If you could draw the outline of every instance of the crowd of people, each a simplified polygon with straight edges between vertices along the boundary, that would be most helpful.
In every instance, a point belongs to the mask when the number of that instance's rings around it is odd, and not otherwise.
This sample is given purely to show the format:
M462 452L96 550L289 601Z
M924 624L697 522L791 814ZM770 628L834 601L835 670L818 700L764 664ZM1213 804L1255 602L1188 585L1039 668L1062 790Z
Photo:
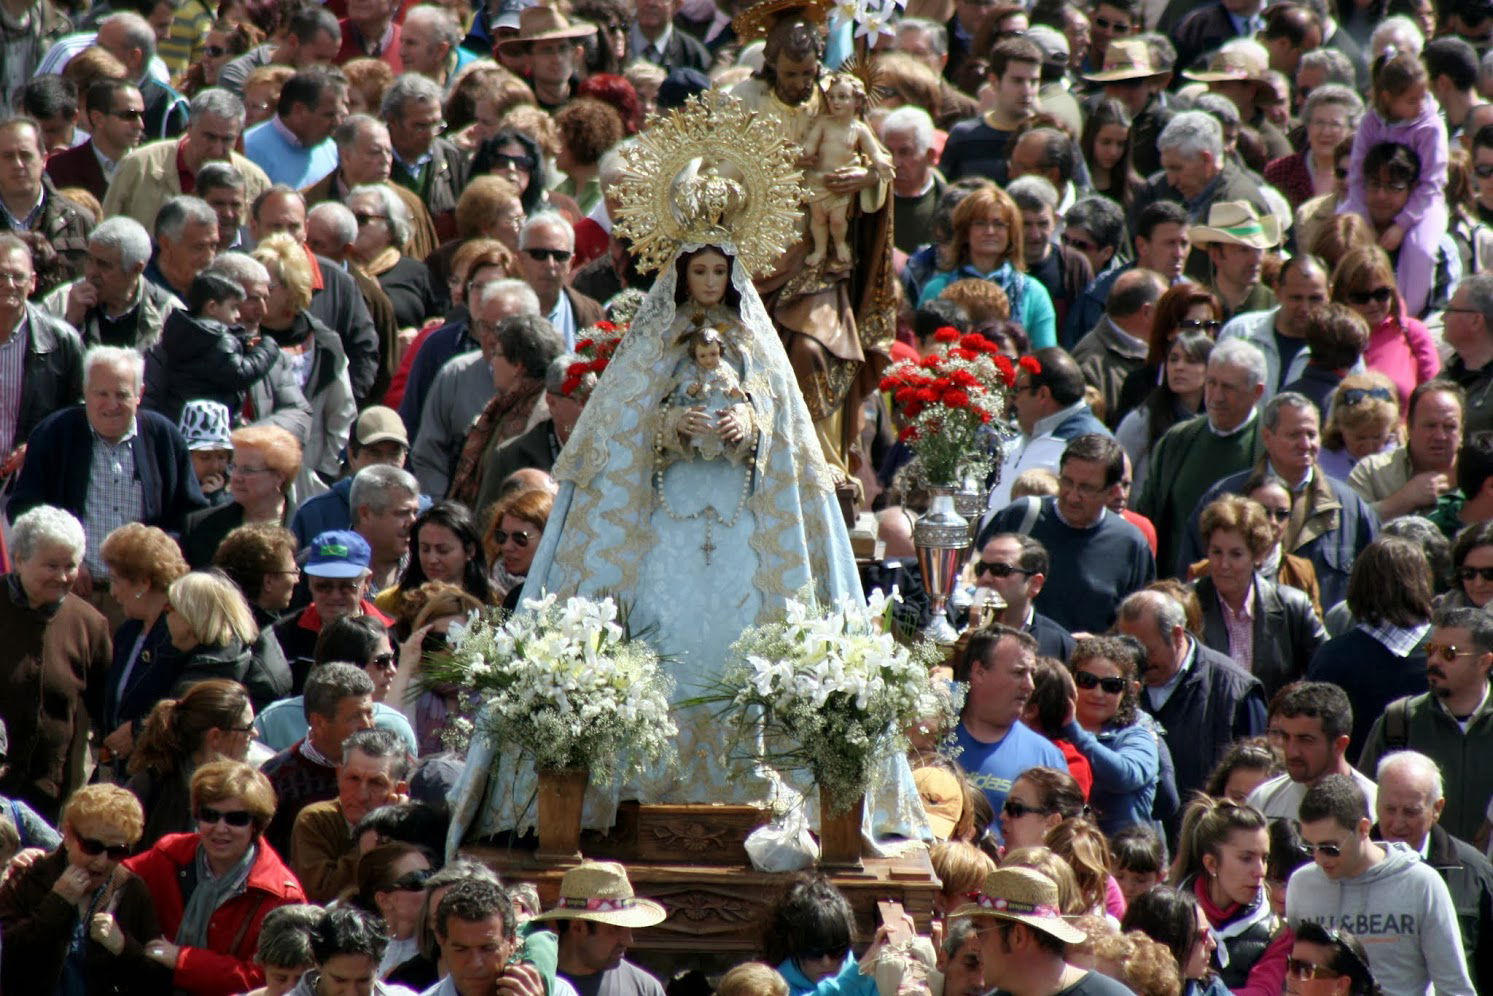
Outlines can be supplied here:
M813 30L743 36L743 0L119 1L0 0L0 859L0 988L7 992L660 996L664 984L624 956L634 931L662 923L667 909L635 895L622 866L588 861L566 874L557 906L450 851L448 798L464 762L449 733L478 706L458 688L424 681L421 662L477 611L517 607L557 497L552 472L598 382L597 323L625 328L653 282L615 226L628 144L697 93L747 84L787 109L828 109L808 157L887 180L893 286L895 342L865 355L866 373L984 336L1012 361L1007 432L987 437L997 464L949 621L966 630L944 673L966 689L957 724L911 754L940 885L931 937L889 923L869 938L828 879L794 880L765 917L757 960L710 979L670 978L670 991L730 996L1156 994L1493 992L1493 705L1493 5L1486 0L908 0L891 20L848 24L816 0L764 0L768 16L796 9ZM856 499L876 526L864 587L896 584L926 614L910 527L929 506L894 398L871 392L845 432ZM876 271L846 215L872 209L866 192L803 209L820 265Z

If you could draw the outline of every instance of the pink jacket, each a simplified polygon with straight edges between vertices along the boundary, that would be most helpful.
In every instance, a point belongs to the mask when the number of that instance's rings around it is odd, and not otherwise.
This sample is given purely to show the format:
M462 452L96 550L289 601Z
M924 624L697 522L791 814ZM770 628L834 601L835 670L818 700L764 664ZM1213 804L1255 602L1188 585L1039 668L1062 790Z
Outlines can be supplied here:
M1365 365L1370 369L1384 374L1395 383L1403 417L1410 394L1419 384L1436 376L1441 368L1441 361L1430 332L1422 322L1414 318L1400 318L1391 313L1372 333L1363 357Z

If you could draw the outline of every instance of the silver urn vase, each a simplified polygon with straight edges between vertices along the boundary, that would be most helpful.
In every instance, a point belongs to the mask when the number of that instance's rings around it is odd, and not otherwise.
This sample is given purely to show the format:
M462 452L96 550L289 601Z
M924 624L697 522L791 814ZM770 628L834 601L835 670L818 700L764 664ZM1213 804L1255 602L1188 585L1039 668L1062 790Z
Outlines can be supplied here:
M923 583L930 600L931 618L924 630L924 636L941 645L952 645L959 636L945 615L947 603L957 581L966 551L971 543L969 521L957 511L955 501L956 487L930 486L932 501L929 511L918 520L913 529L913 538Z

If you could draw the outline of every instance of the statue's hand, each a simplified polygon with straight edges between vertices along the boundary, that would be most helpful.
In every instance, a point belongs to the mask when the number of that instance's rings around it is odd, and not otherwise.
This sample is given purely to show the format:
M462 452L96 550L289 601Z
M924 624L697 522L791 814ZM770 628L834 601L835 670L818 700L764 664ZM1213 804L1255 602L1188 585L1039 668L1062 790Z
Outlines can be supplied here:
M718 417L716 429L717 434L722 441L731 446L737 446L746 438L750 425L750 416L743 409L747 406L737 405L721 413Z
M851 194L873 186L879 181L874 172L862 166L845 166L825 175L824 182L826 189L835 194Z

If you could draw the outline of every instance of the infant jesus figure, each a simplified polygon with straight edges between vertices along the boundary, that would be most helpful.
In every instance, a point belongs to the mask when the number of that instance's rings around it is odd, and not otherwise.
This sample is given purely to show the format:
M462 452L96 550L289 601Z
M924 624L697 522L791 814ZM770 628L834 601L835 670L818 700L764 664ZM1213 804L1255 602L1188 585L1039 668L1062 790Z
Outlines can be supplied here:
M867 165L884 179L890 180L894 172L892 160L871 129L861 118L866 106L866 90L862 80L849 73L839 72L829 76L824 91L825 112L814 119L804 143L804 153L800 163L810 171L807 178L812 191L810 203L812 250L804 262L806 266L815 267L825 259L833 238L832 257L837 268L848 270L853 263L847 239L849 210L854 194L836 194L827 189L824 178L842 169Z

